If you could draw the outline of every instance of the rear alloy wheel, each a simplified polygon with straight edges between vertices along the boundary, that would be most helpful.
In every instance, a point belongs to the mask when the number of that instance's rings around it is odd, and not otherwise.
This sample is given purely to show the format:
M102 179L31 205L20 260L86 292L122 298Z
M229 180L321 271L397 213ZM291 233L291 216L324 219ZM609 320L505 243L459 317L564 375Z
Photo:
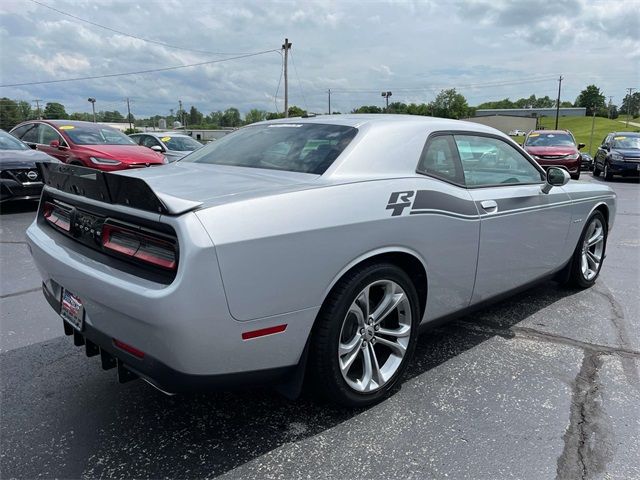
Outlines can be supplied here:
M604 168L604 176L605 180L610 181L613 179L613 175L609 169L609 167L608 163L605 163Z
M413 284L405 272L396 266L388 264L379 264L367 267L350 274L336 285L321 311L313 338L311 364L318 381L319 392L332 401L348 406L366 406L375 403L383 398L399 379L414 351L419 321L418 297Z
M607 230L606 221L603 215L600 211L596 211L591 216L584 229L574 253L569 280L573 285L583 288L588 288L594 284L600 272L605 255L606 242L608 234Z

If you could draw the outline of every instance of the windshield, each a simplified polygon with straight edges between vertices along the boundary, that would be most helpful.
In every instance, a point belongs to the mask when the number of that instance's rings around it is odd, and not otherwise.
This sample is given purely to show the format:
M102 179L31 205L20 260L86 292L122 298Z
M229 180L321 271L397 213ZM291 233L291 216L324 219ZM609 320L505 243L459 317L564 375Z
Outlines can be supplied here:
M640 149L640 136L615 136L614 139L613 148L628 149Z
M205 146L181 161L292 171L322 175L357 134L357 128L336 125L303 123L275 123L245 127Z
M528 137L525 144L527 146L575 146L575 142L572 136L566 133L531 133Z
M99 145L103 144L118 145L135 145L134 141L123 133L113 128L97 124L95 125L66 125L58 126L58 130L63 130L70 138L73 143L81 145Z
M11 135L4 131L0 131L0 150L29 150L29 147L25 144Z
M197 141L190 137L186 136L164 136L160 138L169 150L178 151L193 151L198 149L202 147L203 145Z

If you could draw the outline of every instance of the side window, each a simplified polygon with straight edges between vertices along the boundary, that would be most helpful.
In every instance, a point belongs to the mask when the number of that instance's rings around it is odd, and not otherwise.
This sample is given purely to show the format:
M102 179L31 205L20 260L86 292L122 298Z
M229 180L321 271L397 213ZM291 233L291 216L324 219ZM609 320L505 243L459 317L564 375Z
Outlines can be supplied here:
M36 144L39 140L38 135L39 128L38 128L40 124L35 123L29 125L27 130L23 133L22 139L24 142Z
M22 139L27 130L33 128L33 124L27 124L16 128L12 131L11 132L12 135L17 138Z
M467 135L454 135L455 143L458 149L463 168L466 185L472 187L503 185L540 183L543 179L541 172L518 151L512 146L502 140L490 137Z
M160 143L153 137L149 135L145 135L140 143L140 145L146 146L146 147L150 148L154 146L160 146Z
M60 141L61 139L59 134L53 128L49 126L44 124L40 124L39 129L39 139L38 143L45 145L49 145L51 141L56 140Z
M429 139L425 148L422 153L418 166L417 171L447 181L459 184L464 184L462 170L458 162L452 135L439 135Z
M140 145L143 137L142 135L130 135L130 137L136 144Z

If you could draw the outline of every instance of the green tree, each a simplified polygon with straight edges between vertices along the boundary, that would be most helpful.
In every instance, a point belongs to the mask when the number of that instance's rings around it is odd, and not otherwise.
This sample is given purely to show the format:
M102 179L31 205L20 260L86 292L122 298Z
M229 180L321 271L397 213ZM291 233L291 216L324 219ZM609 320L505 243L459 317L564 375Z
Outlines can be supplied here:
M20 122L19 111L18 104L13 100L3 96L0 100L0 128L1 128L7 131L14 127L14 126Z
M371 106L361 106L351 111L353 112L350 113L375 113L373 114L382 113L382 110L383 111L381 107L373 105L369 105Z
M238 127L242 125L241 117L238 109L233 107L226 109L222 115L220 126L227 127Z
M97 120L101 122L110 123L125 123L125 118L119 111L115 110L113 111L100 111L97 116Z
M596 85L589 85L583 90L582 90L576 99L575 104L576 107L586 107L587 111L586 112L587 116L591 116L595 110L596 112L602 109L606 109L605 96Z
M219 127L222 126L223 120L223 112L219 111L214 111L216 112L211 112L207 117L207 122L215 127Z
M45 119L68 119L68 114L66 113L65 108L62 104L55 102L50 102L46 104L44 111L44 115L43 115Z
M387 113L394 114L406 114L407 112L408 107L405 103L399 102L392 102L391 104L390 102L388 109L387 108Z
M189 125L201 125L203 121L204 115L200 112L198 110L195 106L191 106L188 117L188 121Z
M256 109L252 109L246 114L245 119L245 124L250 124L258 122L265 120L267 116L267 112L262 110Z
M301 109L301 108L294 105L288 108L288 116L291 117L300 117L307 114L306 110Z
M18 111L19 115L20 121L24 121L34 119L35 117L31 108L30 103L22 100L17 102Z
M434 114L434 116L446 118L454 118L456 119L463 118L469 115L470 111L468 104L465 97L454 89L448 89L441 91L430 105Z
M619 110L620 115L625 115L629 112L635 119L640 113L640 92L636 92L631 95L627 94L624 98L622 104Z

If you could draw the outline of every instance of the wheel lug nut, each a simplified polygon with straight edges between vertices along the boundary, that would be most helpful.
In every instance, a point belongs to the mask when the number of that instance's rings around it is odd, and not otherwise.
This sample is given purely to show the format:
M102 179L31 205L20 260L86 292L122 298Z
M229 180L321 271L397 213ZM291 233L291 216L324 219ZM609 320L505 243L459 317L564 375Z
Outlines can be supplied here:
M379 331L380 330L380 326L378 325L375 326L375 331Z
M364 334L365 330L366 329L362 328L361 327L360 332L361 335Z
M364 341L363 342L361 346L361 348L365 348L367 346L367 342L366 340Z
M374 338L372 338L371 341L372 344L375 344L376 343L376 339Z

